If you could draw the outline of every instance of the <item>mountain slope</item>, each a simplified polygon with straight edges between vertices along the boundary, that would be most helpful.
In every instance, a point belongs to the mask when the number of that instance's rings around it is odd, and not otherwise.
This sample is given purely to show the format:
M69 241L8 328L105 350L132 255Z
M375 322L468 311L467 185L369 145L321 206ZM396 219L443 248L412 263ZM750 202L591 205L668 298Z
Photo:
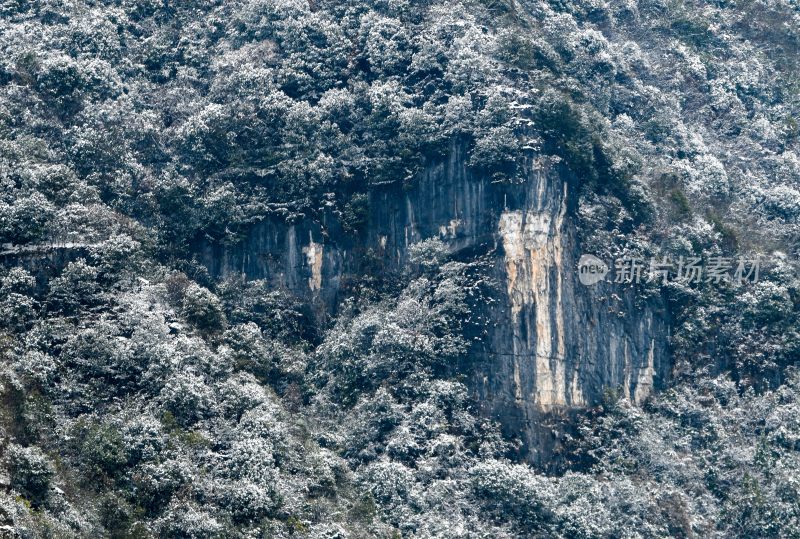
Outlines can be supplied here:
M795 537L798 533L797 317L800 300L796 270L800 185L797 72L800 12L795 2L465 2L191 1L11 2L0 3L0 258L0 366L3 533L13 537ZM625 257L764 257L760 280L738 287L732 282L609 284L577 291L576 307L548 293L576 280L572 265L585 252L608 261ZM630 382L611 365L610 347L584 348L576 344L648 321L658 327L633 353L651 384ZM538 362L545 333L555 343L541 369L563 367L562 341L577 372L589 372L569 397L547 386ZM549 320L593 321L592 329L547 332L541 324L545 296ZM459 196L479 208L461 224L445 218ZM405 216L437 219L387 223L388 206ZM658 342L659 363L648 366L647 341ZM466 181L450 185L445 167ZM487 369L495 386L481 389ZM483 184L487 198L472 195Z

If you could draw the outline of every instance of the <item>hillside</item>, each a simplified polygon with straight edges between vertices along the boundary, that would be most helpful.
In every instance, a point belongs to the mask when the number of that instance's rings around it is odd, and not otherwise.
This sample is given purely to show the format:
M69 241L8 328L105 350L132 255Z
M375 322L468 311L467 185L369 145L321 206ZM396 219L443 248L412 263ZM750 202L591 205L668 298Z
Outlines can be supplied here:
M800 5L794 0L669 1L399 0L146 0L0 1L0 532L0 538L439 538L796 537L800 534L800 279ZM578 271L588 253L620 272L614 261L640 260L645 279L586 285ZM725 278L681 279L685 261L728 269ZM760 271L737 280L738 263L756 261ZM673 262L663 280L648 273L655 261Z

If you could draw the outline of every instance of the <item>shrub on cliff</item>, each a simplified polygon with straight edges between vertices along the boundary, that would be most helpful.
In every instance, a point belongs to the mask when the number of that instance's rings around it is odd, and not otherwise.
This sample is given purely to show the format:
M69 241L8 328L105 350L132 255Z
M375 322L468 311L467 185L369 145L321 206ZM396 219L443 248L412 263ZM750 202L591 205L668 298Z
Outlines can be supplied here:
M38 507L45 502L48 496L54 474L54 469L48 457L37 447L23 447L12 443L7 449L6 454L12 487L29 500L34 507Z
M223 329L226 324L226 321L222 305L218 297L208 290L195 284L191 284L185 291L183 299L182 311L185 317L201 329L213 331Z

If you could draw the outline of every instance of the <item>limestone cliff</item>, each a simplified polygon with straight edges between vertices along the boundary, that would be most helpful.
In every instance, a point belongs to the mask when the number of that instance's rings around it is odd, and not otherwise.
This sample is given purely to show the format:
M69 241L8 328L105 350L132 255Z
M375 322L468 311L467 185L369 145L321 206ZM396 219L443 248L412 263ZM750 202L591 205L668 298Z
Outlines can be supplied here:
M532 461L552 450L553 432L543 427L545 418L597 403L609 389L639 404L669 375L668 320L660 300L636 301L634 289L611 283L583 286L577 279L576 265L580 254L572 212L574 208L574 179L564 166L541 156L531 156L526 163L525 181L515 184L494 183L469 171L463 149L454 143L448 159L428 168L411 191L389 185L371 194L369 222L361 242L344 239L333 216L287 224L280 220L266 220L255 227L242 244L231 247L205 245L200 256L215 276L242 272L249 278L264 278L307 299L322 312L334 312L346 280L358 278L367 255L389 271L403 266L409 244L438 235L456 256L464 258L486 255L492 262L499 300L482 307L484 318L491 321L482 340L471 350L471 386L486 415L499 419L508 433L521 437L524 452Z

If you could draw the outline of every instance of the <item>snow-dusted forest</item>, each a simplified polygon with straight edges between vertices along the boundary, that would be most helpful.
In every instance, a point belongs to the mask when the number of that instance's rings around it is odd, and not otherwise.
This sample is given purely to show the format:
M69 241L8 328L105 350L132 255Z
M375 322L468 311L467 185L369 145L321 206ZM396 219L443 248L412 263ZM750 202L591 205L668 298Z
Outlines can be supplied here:
M472 538L799 537L800 530L800 278L800 4L791 0L0 0L0 538ZM759 277L741 285L730 279L599 285L590 292L569 280L580 252L611 259L764 257Z

